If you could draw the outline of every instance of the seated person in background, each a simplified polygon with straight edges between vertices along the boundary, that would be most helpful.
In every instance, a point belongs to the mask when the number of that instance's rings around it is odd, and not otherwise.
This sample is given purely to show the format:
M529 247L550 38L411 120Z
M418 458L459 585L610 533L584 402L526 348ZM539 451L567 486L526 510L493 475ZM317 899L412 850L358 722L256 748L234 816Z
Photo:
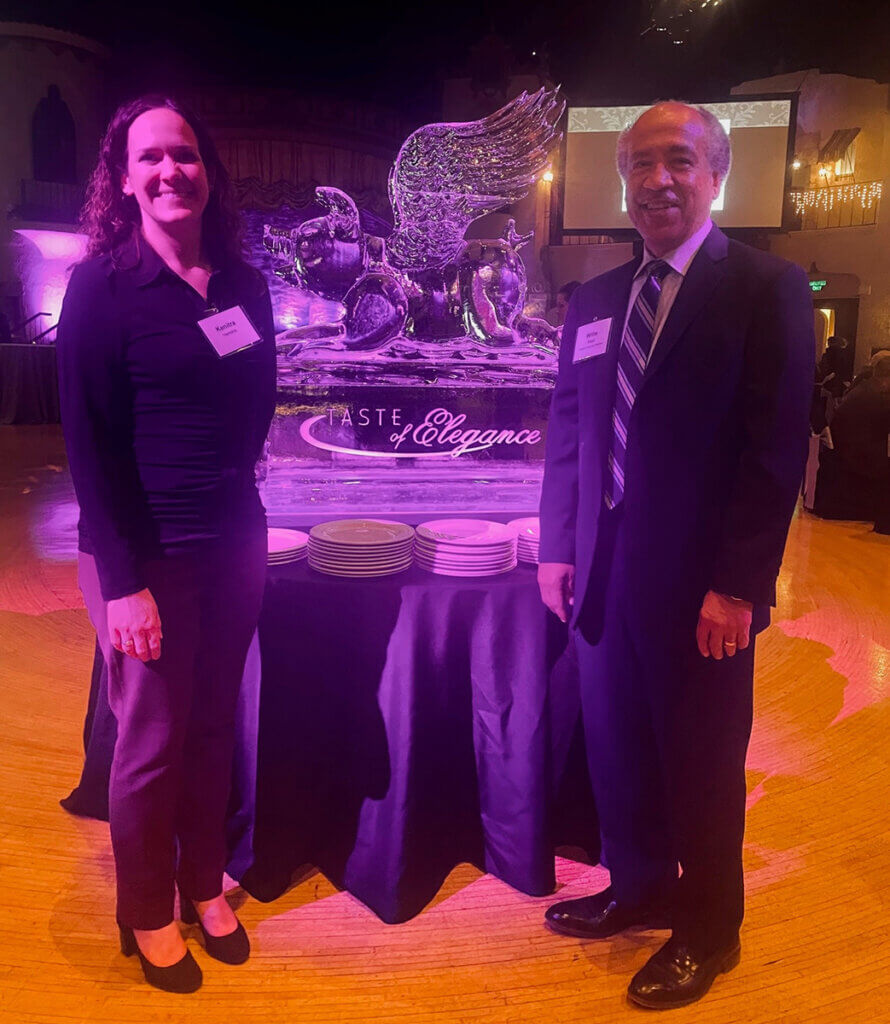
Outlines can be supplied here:
M875 518L876 528L879 532L890 532L890 403L890 352L885 352L874 362L872 375L850 391L837 408L831 426L834 447L848 475L851 487L859 488L864 496L867 518Z
M890 348L882 348L873 352L868 362L859 371L854 377L849 387L848 392L857 387L864 382L872 378L874 374L876 364L886 356L890 356Z
M580 281L574 280L562 286L557 293L556 302L555 306L548 310L546 317L547 322L556 327L561 327L564 323L565 317L569 302L573 293L580 285Z

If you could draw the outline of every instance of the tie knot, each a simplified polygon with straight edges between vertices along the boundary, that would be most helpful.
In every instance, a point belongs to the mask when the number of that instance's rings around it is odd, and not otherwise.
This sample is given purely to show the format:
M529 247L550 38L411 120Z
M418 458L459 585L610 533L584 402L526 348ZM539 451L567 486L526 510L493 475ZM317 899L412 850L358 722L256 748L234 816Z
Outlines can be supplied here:
M657 259L650 262L645 268L647 275L650 279L654 278L660 286L667 274L671 269L670 265L664 260Z

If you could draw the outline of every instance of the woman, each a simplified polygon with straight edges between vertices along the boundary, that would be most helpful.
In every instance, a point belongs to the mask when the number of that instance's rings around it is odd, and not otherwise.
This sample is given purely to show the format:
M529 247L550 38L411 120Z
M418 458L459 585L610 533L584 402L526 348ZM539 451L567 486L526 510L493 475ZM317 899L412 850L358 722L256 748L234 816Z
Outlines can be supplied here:
M266 516L255 487L254 470L274 410L275 370L274 328L268 291L261 275L244 262L230 182L204 126L187 110L167 97L144 97L120 107L106 131L83 213L89 241L86 259L74 268L61 315L57 343L64 433L80 511L78 580L109 669L109 700L119 727L110 781L109 816L117 879L117 917L124 954L138 954L148 982L169 991L195 991L202 977L174 919L175 882L179 889L182 921L200 923L207 953L228 963L242 963L249 954L249 940L221 892L225 861L224 818L230 783L236 700L247 649L258 618L265 576Z

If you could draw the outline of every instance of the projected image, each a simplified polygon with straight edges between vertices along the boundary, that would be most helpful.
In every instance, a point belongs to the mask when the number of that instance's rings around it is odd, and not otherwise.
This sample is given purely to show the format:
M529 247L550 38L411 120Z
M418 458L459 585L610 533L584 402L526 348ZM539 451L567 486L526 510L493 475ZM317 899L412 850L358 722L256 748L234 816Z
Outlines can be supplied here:
M702 105L718 118L730 137L733 154L733 168L712 208L713 220L723 227L777 227L781 225L788 156L791 109L791 99L756 100L740 99L722 103ZM619 134L647 108L642 106L597 108L570 108L566 141L563 222L564 230L595 231L625 229L631 226L627 214L625 191L615 165L615 149Z

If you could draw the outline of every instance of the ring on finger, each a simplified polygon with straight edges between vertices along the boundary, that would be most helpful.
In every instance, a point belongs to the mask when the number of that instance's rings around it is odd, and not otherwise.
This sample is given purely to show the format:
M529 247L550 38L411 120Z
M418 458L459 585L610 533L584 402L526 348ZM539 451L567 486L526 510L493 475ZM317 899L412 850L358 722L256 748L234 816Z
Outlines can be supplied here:
M135 646L135 642L131 639L130 639L123 641L123 646L128 648L133 647Z
M737 647L737 641L724 640L723 643L725 647L732 648Z

